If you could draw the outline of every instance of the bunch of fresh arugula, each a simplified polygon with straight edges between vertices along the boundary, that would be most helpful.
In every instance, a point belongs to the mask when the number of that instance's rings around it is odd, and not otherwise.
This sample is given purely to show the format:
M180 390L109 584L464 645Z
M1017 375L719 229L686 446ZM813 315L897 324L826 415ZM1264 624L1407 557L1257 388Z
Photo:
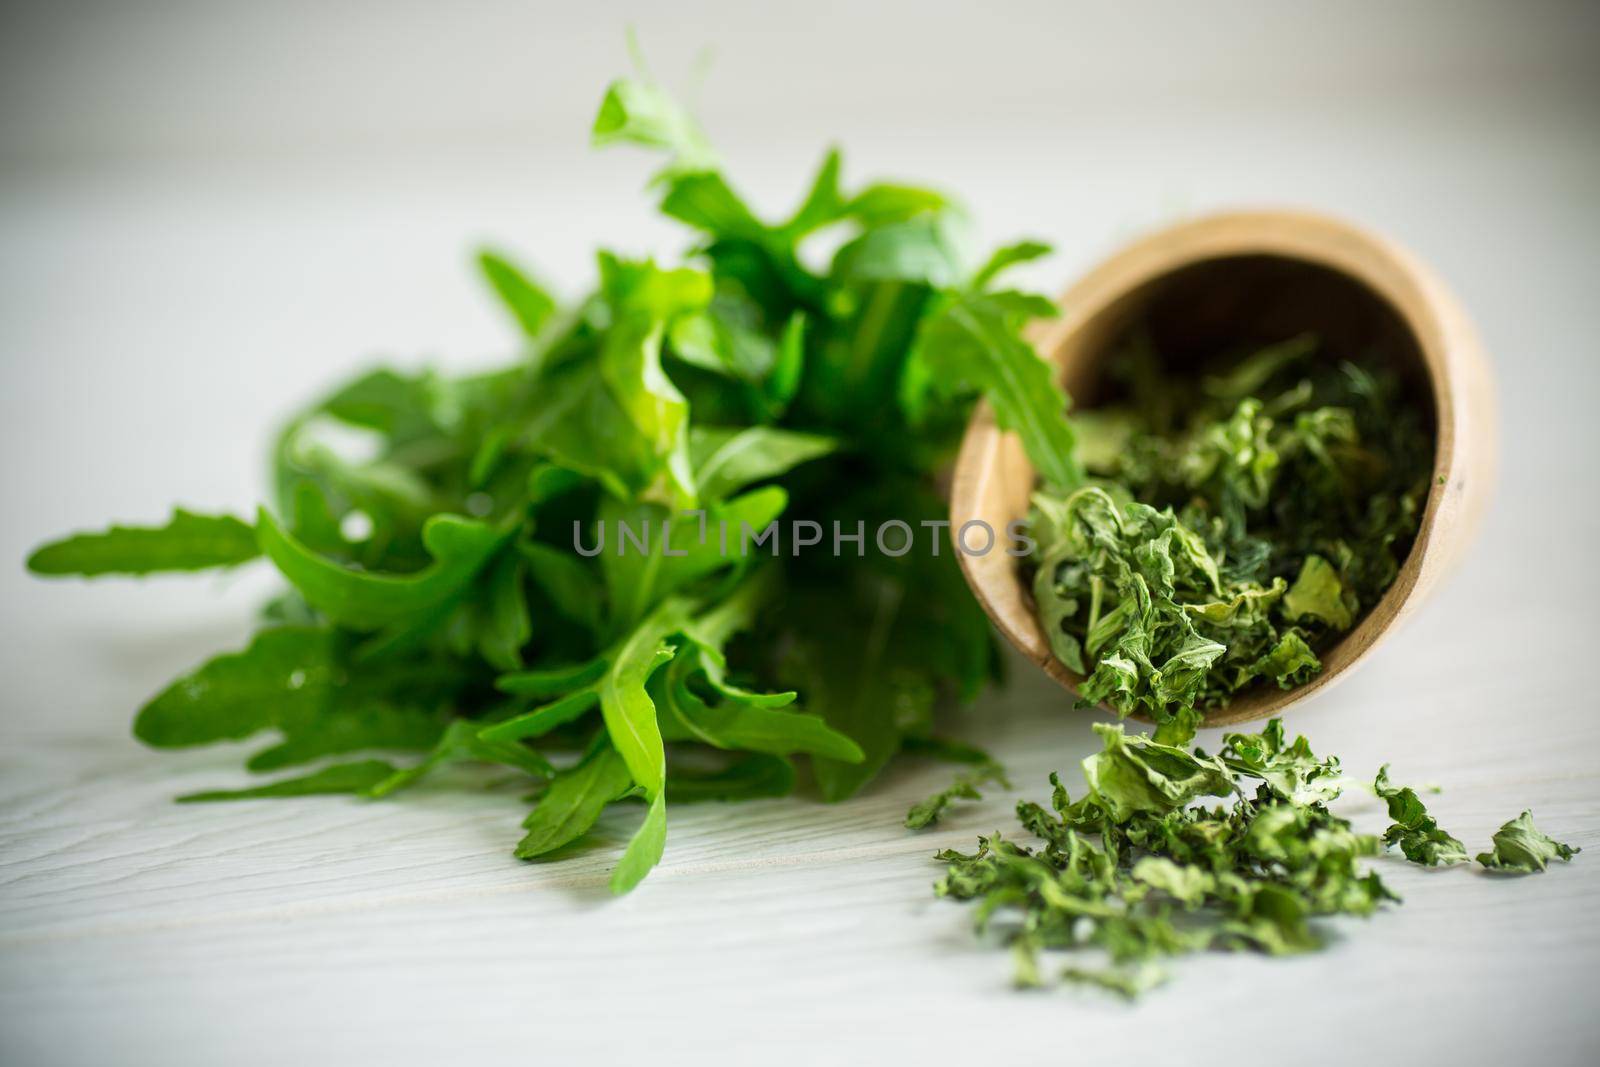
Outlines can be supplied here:
M1314 919L1339 915L1370 916L1382 903L1400 900L1362 861L1396 845L1410 862L1432 867L1466 862L1462 843L1441 829L1411 788L1391 785L1385 765L1373 785L1393 821L1382 837L1360 833L1329 808L1345 784L1337 757L1317 758L1303 736L1288 743L1280 720L1273 719L1258 733L1226 733L1220 754L1124 732L1121 726L1095 724L1104 748L1082 762L1086 791L1075 801L1054 774L1050 810L1026 800L1015 809L1022 828L1041 844L1026 846L994 834L980 838L975 853L939 852L948 869L934 889L941 896L976 902L976 926L996 931L1012 946L1019 986L1042 986L1041 949L1090 955L1095 963L1069 965L1059 973L1067 981L1093 984L1133 997L1166 977L1161 959L1209 949L1283 954L1315 950L1325 940ZM1531 874L1578 851L1539 832L1526 811L1500 829L1478 863L1491 870ZM976 793L960 781L956 790L913 808L912 816ZM1231 804L1206 807L1205 798L1231 798Z
M1319 651L1353 626L1393 582L1412 541L1427 495L1433 448L1426 424L1393 369L1318 358L1316 337L1291 338L1240 358L1225 352L1205 373L1181 372L1162 362L1142 337L1111 365L1125 381L1123 400L1074 416L1089 481L1066 491L1048 485L1035 495L1029 523L1038 542L1032 586L1038 613L1058 659L1087 678L1079 692L1086 702L1105 702L1124 716L1139 711L1186 738L1205 709L1225 705L1237 691L1255 684L1296 687L1320 671Z
M516 855L544 857L584 836L612 803L643 801L644 817L610 879L615 892L631 890L662 857L669 802L775 796L795 788L795 757L806 756L823 799L847 798L872 779L907 739L926 737L940 695L970 700L997 670L995 645L948 552L866 553L860 538L834 543L845 555L726 544L710 530L806 520L847 537L890 517L913 526L943 518L935 480L979 391L1063 487L1077 481L1062 395L1018 332L1029 317L1053 313L1048 300L994 286L1000 272L1047 250L1022 241L973 264L961 210L939 192L887 183L846 191L838 152L828 152L796 211L776 223L759 217L733 189L695 121L652 83L624 79L608 88L593 127L594 143L646 145L668 157L653 183L663 213L695 233L685 264L671 267L601 251L594 292L567 308L502 256L484 253L480 265L519 328L526 354L504 369L461 377L380 369L359 376L293 418L276 441L271 502L250 519L177 510L166 524L82 534L39 548L28 564L39 575L133 575L226 568L264 559L288 581L252 642L177 679L137 714L135 735L165 749L274 734L246 763L251 772L296 771L261 786L191 795L188 801L336 792L385 797L454 762L501 764L538 795ZM650 542L579 552L624 523ZM353 432L367 440L365 455L342 446Z

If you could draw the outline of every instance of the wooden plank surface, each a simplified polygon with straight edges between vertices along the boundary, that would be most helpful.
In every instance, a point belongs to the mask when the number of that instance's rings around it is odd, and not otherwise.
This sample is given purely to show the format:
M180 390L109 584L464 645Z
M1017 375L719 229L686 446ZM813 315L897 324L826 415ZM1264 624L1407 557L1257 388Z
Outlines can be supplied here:
M411 1063L477 1049L489 1063L675 1052L735 1063L776 1048L778 1062L838 1062L863 1053L938 1056L964 1040L1029 1057L1046 1035L1069 1033L1085 1053L1114 1054L1135 1021L1150 1062L1184 1061L1193 1033L1220 1044L1235 1027L1317 1063L1328 1050L1432 1062L1448 1053L1514 1056L1532 1029L1554 1062L1576 1062L1596 1034L1587 989L1600 938L1592 904L1600 884L1600 782L1587 751L1556 731L1527 736L1491 702L1470 701L1444 677L1394 677L1374 668L1295 718L1363 776L1387 753L1407 780L1445 782L1434 810L1472 848L1528 803L1548 830L1591 851L1541 877L1507 880L1464 869L1425 873L1392 858L1377 865L1407 901L1367 921L1337 921L1327 951L1299 959L1203 957L1177 963L1173 982L1134 1008L1089 992L1012 993L1007 956L973 937L962 907L931 898L932 852L1011 822L1007 794L964 807L935 831L915 835L897 825L908 804L949 777L946 768L906 763L868 797L831 808L799 799L674 808L666 862L633 897L611 900L603 884L629 827L612 815L592 848L560 864L522 865L508 856L522 808L515 795L426 789L390 803L311 799L207 807L170 805L170 794L232 778L227 759L153 756L120 739L37 740L6 754L0 803L0 1010L12 1063L88 1063L114 1048L117 1062L272 1063L329 1054ZM1085 725L1042 681L1029 677L965 717L962 732L987 741L1012 768L1021 795L1045 797L1044 775L1088 752ZM1401 715L1410 731L1440 730L1457 741L1447 750L1384 736ZM1345 806L1364 829L1384 825L1377 801L1357 789ZM1444 608L1403 638L1419 645L1449 634Z
M1300 203L1352 217L1410 244L1454 285L1482 328L1501 383L1503 479L1480 543L1457 576L1353 678L1294 711L1288 723L1365 779L1388 759L1398 780L1442 784L1429 806L1472 851L1526 806L1548 832L1587 849L1573 863L1521 880L1377 861L1405 905L1334 925L1326 952L1288 959L1208 955L1176 963L1173 981L1134 1007L1089 991L1012 992L1007 955L973 937L964 908L932 898L933 852L1011 823L1016 797L1045 798L1049 770L1071 771L1093 743L1089 716L1019 661L1012 684L951 721L950 731L994 749L1017 783L920 835L899 825L908 804L948 781L949 769L907 760L863 798L829 808L804 798L672 809L665 862L633 896L613 901L603 884L637 813L610 813L595 843L561 864L520 864L509 855L524 808L513 789L453 791L448 780L380 804L329 798L178 807L173 794L240 782L239 752L148 753L126 734L132 710L171 675L244 639L263 578L45 584L0 566L0 1064L585 1063L1213 1062L1228 1057L1300 1063L1590 1063L1600 1033L1590 985L1600 963L1600 703L1595 696L1600 365L1600 224L1592 75L1561 64L1572 35L1518 12L1480 23L1420 7L1369 33L1384 4L1286 19L1269 3L1249 15L1260 63L1170 5L1164 36L1037 8L1047 30L1019 45L1017 27L860 12L871 61L842 50L828 19L783 15L787 47L773 51L766 17L695 3L698 21L659 16L668 40L730 33L729 94L708 93L713 132L760 204L780 206L830 135L861 149L850 174L927 175L966 195L995 241L1037 232L1062 250L1021 277L1052 292L1139 225L1225 205ZM635 251L681 245L638 193L647 165L581 149L591 98L621 58L575 13L516 32L464 28L489 58L440 39L420 8L397 6L390 32L404 54L438 54L458 76L426 87L444 102L390 137L338 93L374 83L368 15L221 4L149 8L102 25L89 58L122 81L76 97L5 94L42 156L6 155L0 199L0 562L65 529L164 514L170 502L243 510L253 505L267 430L284 411L376 354L461 367L507 346L507 331L462 267L470 242L494 234L578 292L597 240ZM521 95L542 124L528 140L476 106L503 39L538 80ZM1092 96L1120 69L1148 70L1152 40L1178 59L1144 95ZM184 88L239 40L247 9L254 46L206 98ZM1363 830L1384 826L1378 802L1356 789L1342 803ZM156 113L149 146L99 120ZM794 100L820 49L832 73L823 95ZM919 126L886 82L905 85L931 120ZM321 80L282 74L327 60ZM959 78L919 65L933 53Z

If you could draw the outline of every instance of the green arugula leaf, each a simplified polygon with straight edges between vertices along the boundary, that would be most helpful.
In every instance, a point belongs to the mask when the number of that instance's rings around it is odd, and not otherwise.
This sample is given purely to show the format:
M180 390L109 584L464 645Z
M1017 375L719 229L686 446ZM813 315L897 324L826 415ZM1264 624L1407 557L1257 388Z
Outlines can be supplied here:
M794 432L763 426L743 428L697 428L690 433L690 455L700 494L704 501L718 501L754 483L779 476L801 464L828 454L837 448L837 441L826 436Z
M502 764L541 778L554 777L554 769L549 762L536 752L519 744L486 740L481 736L479 724L466 720L456 720L449 725L427 757L415 766L396 771L370 785L363 791L366 796L377 799L412 786L440 767L451 763L470 761Z
M527 832L514 851L518 858L531 859L546 855L580 838L592 828L607 805L632 790L633 784L624 761L610 745L603 745L573 768L556 774L540 801L523 823Z
M657 793L650 802L644 822L631 839L611 877L610 888L613 894L620 895L632 891L661 860L664 850L667 826L665 793Z
M510 540L512 533L481 522L449 515L434 516L424 527L423 542L434 562L417 574L397 575L356 572L311 551L285 531L264 508L258 515L258 535L262 550L314 608L339 625L366 630L411 623L445 606L464 593L481 568Z
M938 288L957 286L966 274L968 241L965 220L952 210L922 214L870 228L837 250L832 263L831 276L845 282L915 282Z
M521 542L516 549L526 562L529 576L561 616L580 625L592 635L599 636L602 630L605 595L600 579L586 562L551 546L537 542Z
M947 299L923 325L917 343L917 356L946 390L962 385L983 390L999 426L1016 432L1047 486L1067 492L1083 483L1083 474L1076 464L1073 433L1063 416L1068 398L1053 380L1053 370L1018 333L1022 319L992 294L971 291ZM1030 315L1049 308L1047 304L1029 308Z
M778 756L805 753L851 763L861 763L865 755L853 740L829 727L823 719L791 707L795 692L755 693L729 684L724 647L734 634L750 629L775 592L771 568L753 575L714 609L684 624L686 642L663 677L661 704L682 735L724 750L741 750Z
M608 666L606 659L597 657L584 662L551 667L544 669L503 674L496 681L496 687L506 693L535 698L570 694L588 689L603 676Z
M516 741L540 737L558 728L581 718L599 704L599 683L596 681L546 704L481 730L480 735L484 740L494 742ZM670 652L660 652L657 657L664 663L671 659Z
M686 605L672 600L659 608L620 643L605 672L596 683L602 716L612 743L625 762L632 777L650 799L658 797L665 778L665 753L654 706L645 685L664 661L664 654L672 649L666 640L682 628Z
M631 79L618 79L606 90L592 129L592 142L597 146L624 143L669 150L675 156L675 165L686 169L714 163L715 157L697 123L663 91L647 82Z
M877 774L897 750L902 734L901 723L928 719L936 693L926 674L904 668L901 657L912 654L910 629L902 615L905 598L903 591L885 588L880 594L869 621L854 619L842 626L835 604L835 626L810 628L791 652L790 676L796 679L808 705L820 712L828 727L853 741L861 758L848 760L819 758L812 765L823 800L838 801L853 795ZM827 606L819 604L801 610L827 612Z
M971 290L984 290L998 275L1016 265L1034 260L1050 254L1053 249L1047 244L1031 240L1025 240L997 248L967 283Z
M786 796L793 792L796 779L794 767L789 761L777 755L753 753L738 758L724 767L712 772L690 772L669 767L666 790L668 798L675 804L708 801L729 801Z
M556 311L557 303L549 293L529 279L527 275L498 253L486 250L479 253L477 260L480 269L491 286L513 316L523 333L530 338L537 337Z
M475 601L474 626L477 650L486 663L498 669L512 672L523 664L523 650L532 637L532 623L525 586L528 566L522 557L508 553L502 554L497 562L485 570L480 580L484 588Z
M394 773L394 768L383 760L364 760L331 765L305 775L282 779L265 785L235 790L211 790L182 795L175 799L180 803L190 803L337 794L362 794Z
M230 515L207 516L176 508L167 524L160 527L113 526L103 532L79 534L41 546L28 557L27 568L40 576L146 575L151 573L191 571L235 566L260 556L253 527Z
M804 199L789 221L781 227L782 233L793 241L840 220L849 212L850 206L844 196L840 182L842 156L838 148L830 148L819 167Z
M217 657L171 685L139 711L133 731L140 740L155 747L183 747L245 738L273 728L281 732L286 740L250 759L251 770L272 770L324 756L365 749L415 749L431 747L445 725L431 703L456 683L452 675L432 668L399 672L374 679L352 672L335 633L303 626L262 630L246 650Z
M632 626L664 598L707 576L730 568L737 571L763 550L752 541L783 513L789 499L782 487L768 486L704 508L703 520L678 516L661 506L647 503L628 505L609 500L602 502L599 512L600 527L614 543L599 556L612 614L613 633Z

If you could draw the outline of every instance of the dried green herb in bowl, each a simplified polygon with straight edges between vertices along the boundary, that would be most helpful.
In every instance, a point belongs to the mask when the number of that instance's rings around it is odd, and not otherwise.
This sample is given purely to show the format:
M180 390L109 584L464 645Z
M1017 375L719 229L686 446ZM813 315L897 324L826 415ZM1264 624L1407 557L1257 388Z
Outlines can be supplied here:
M1243 688L1264 683L1291 689L1321 670L1320 652L1354 625L1393 582L1414 536L1428 490L1434 451L1425 419L1388 366L1322 359L1316 336L1301 335L1184 376L1166 371L1145 340L1112 361L1124 388L1115 401L1073 418L1087 480L1070 491L1048 486L1035 494L1028 524L1038 546L1030 561L1031 590L1054 655L1085 678L1079 693L1086 702L1104 702L1122 714L1141 713L1159 722L1222 705Z

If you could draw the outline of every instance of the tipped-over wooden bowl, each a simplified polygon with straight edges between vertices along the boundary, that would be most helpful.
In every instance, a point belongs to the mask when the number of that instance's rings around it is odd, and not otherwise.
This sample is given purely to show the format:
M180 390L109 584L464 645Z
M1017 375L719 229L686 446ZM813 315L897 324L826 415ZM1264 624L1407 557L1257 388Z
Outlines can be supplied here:
M1095 268L1060 298L1061 317L1038 323L1030 338L1041 355L1053 364L1076 407L1093 407L1106 361L1136 321L1152 331L1157 349L1215 350L1259 338L1285 338L1309 329L1320 335L1325 350L1345 354L1381 347L1407 364L1400 368L1417 402L1431 410L1435 439L1434 477L1416 539L1393 584L1356 626L1322 654L1323 669L1311 682L1286 692L1268 684L1244 691L1206 717L1212 726L1272 716L1342 677L1421 602L1467 547L1492 488L1495 471L1495 422L1491 379L1474 330L1457 302L1434 275L1411 255L1383 237L1333 219L1289 210L1219 214L1173 226L1136 241ZM1037 475L1015 435L998 430L988 405L979 406L966 432L954 472L951 500L952 531L975 518L998 530L1026 515ZM1018 562L1001 551L980 555L958 554L970 587L997 627L1018 649L1064 687L1075 690L1083 678L1053 657Z

